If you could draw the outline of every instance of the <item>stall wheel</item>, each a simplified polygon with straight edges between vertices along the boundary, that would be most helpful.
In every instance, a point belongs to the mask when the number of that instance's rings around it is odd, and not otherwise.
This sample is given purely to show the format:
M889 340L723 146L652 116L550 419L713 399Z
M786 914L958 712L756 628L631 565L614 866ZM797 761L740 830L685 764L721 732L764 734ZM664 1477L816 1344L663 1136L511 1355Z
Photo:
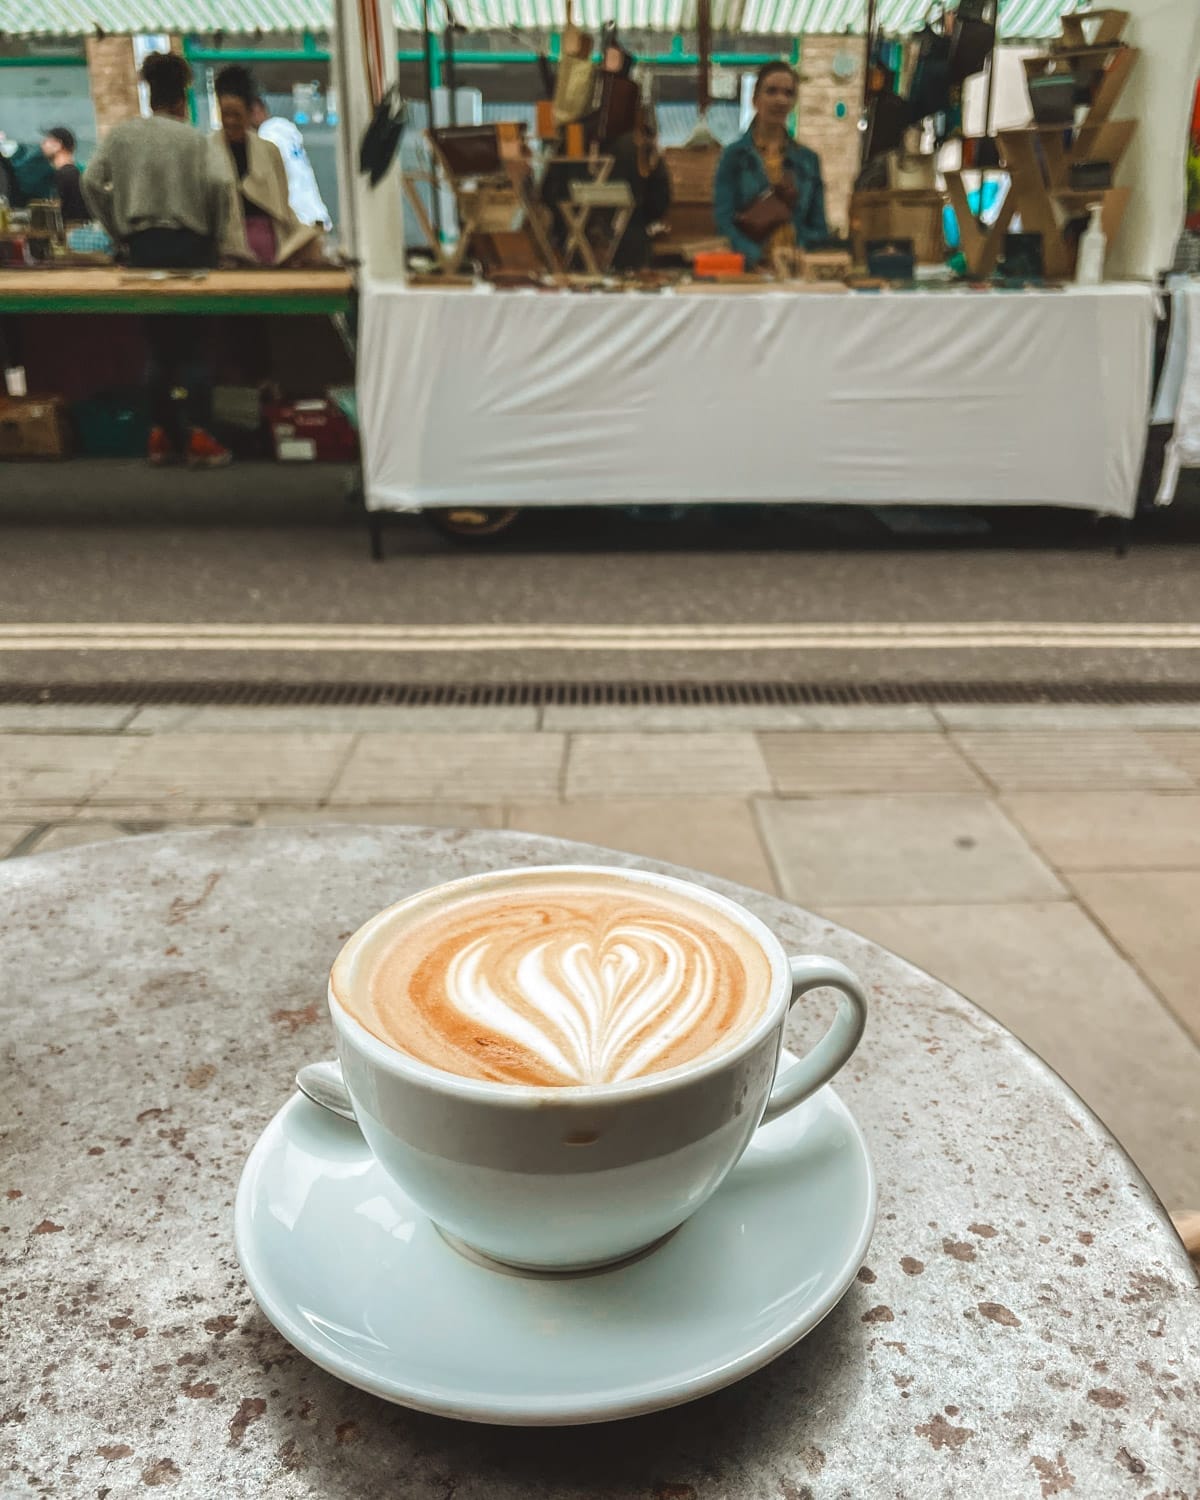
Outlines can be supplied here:
M507 531L522 512L516 507L491 508L459 507L460 508L430 510L426 514L434 528L455 540L466 541L489 539Z

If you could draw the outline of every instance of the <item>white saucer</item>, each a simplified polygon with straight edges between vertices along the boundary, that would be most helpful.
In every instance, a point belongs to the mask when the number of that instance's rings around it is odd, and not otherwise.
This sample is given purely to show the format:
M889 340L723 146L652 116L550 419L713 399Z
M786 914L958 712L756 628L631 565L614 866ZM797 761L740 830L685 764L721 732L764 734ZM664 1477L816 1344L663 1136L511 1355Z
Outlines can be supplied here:
M684 1402L726 1386L768 1363L816 1326L845 1294L865 1256L876 1215L876 1182L862 1133L846 1105L829 1088L762 1130L717 1194L651 1255L612 1271L574 1278L537 1279L498 1273L460 1256L377 1165L356 1128L297 1094L277 1114L254 1147L241 1177L234 1216L237 1253L255 1299L282 1335L316 1364L353 1385L405 1406L453 1418L514 1425L576 1424L628 1417Z

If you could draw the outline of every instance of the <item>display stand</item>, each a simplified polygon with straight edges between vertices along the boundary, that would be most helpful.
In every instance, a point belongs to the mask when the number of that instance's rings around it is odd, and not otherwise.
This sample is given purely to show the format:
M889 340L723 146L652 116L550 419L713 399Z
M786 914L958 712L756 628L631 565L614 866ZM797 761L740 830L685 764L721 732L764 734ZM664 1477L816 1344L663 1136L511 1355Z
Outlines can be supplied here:
M1109 243L1116 237L1129 202L1130 188L1110 185L1096 188L1072 187L1072 169L1089 164L1108 164L1111 179L1136 130L1138 121L1110 119L1139 53L1120 39L1129 17L1125 11L1100 10L1062 18L1062 35L1047 53L1024 59L1027 84L1069 69L1077 84L1081 74L1092 73L1086 112L1082 120L998 131L999 152L1010 178L1010 188L996 220L985 234L971 210L962 171L946 173L947 186L970 275L982 279L995 271L1011 221L1019 212L1025 230L1042 236L1044 273L1051 279L1069 279L1074 272L1079 226L1094 203L1102 206L1101 223Z
M563 259L568 268L576 255L586 272L591 275L604 275L610 270L615 255L633 214L634 200L628 182L597 181L590 182L572 182L569 186L570 198L558 207L568 231ZM612 214L610 227L599 236L590 231L591 215L605 212Z
M438 246L437 253L442 271L449 276L458 272L476 237L485 237L502 248L502 257L514 270L560 270L560 266L542 218L540 208L529 196L528 177L507 169L485 175L458 171L440 142L437 131L427 131L426 137L441 175L454 196L459 224L458 241L451 247ZM419 216L424 232L431 229L425 214ZM503 161L503 153L498 141L497 160Z

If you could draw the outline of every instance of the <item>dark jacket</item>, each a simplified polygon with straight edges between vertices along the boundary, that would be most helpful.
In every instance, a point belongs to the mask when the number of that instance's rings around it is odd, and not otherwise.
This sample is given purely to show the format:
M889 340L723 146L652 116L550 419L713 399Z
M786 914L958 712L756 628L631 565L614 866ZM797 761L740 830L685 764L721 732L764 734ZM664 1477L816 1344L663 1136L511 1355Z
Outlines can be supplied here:
M765 249L738 229L735 219L771 186L751 130L723 150L717 172L714 193L714 215L718 232L729 240L734 249L745 256L747 265L755 265L762 259ZM789 139L785 148L786 164L797 192L797 198L793 216L797 246L805 248L828 238L820 160L816 152Z
M65 223L87 223L92 218L82 194L80 168L73 162L55 169L55 183Z
M630 185L634 200L634 209L614 257L614 268L620 270L639 270L649 266L652 258L652 243L647 232L651 224L667 219L671 200L671 184L667 166L660 155L647 177L642 177L637 164L638 151L636 139L631 132L616 140L610 148L614 161L610 180L624 181Z

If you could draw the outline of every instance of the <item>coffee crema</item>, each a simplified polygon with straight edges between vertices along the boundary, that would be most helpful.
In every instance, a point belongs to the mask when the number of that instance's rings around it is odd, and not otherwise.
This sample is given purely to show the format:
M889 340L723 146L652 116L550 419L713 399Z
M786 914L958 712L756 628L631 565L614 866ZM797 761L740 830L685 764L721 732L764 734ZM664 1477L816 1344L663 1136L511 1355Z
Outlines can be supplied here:
M608 1084L668 1070L732 1045L766 1012L772 980L769 958L750 933L719 909L659 887L605 877L581 876L536 883L527 880L446 899L401 920L369 970L341 1003L380 1040L426 1064L469 1078L513 1084L563 1086Z

